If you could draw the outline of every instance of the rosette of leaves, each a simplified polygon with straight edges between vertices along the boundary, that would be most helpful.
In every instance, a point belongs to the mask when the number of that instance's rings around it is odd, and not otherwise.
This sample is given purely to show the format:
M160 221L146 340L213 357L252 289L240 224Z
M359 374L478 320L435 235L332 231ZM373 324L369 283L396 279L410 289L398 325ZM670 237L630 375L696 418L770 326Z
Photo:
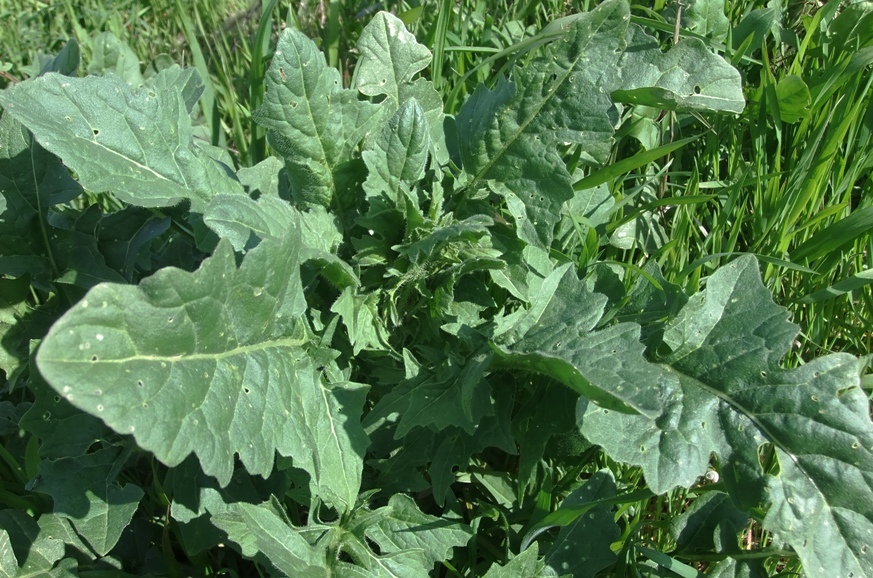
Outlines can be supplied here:
M487 477L493 499L513 515L526 510L551 437L575 430L616 460L639 466L652 493L692 486L714 460L720 467L732 525L700 529L711 552L747 569L728 538L751 512L800 558L810 576L871 575L873 432L855 358L831 355L789 372L778 366L796 331L765 291L752 258L739 259L710 277L706 288L689 299L665 282L624 292L605 267L586 277L550 252L555 228L576 192L560 148L575 147L582 161L596 165L607 161L622 105L649 105L677 111L738 112L743 106L739 74L700 42L687 38L667 52L631 20L627 1L610 0L565 22L566 29L505 78L477 89L455 118L446 123L437 91L421 74L431 57L396 17L381 12L361 33L358 77L349 89L302 32L285 30L267 75L265 105L255 114L278 157L235 172L223 154L197 139L190 117L200 87L194 72L168 68L136 88L115 76L76 78L50 73L1 92L3 142L16 142L16 157L44 158L51 178L3 169L4 200L25 217L29 252L53 255L53 229L98 234L109 215L48 211L81 187L127 208L147 208L175 224L129 242L134 258L102 260L118 276L64 295L72 305L41 339L35 365L51 390L34 383L37 401L23 422L35 436L49 436L45 422L83 416L89 433L71 441L68 457L55 437L39 456L56 516L79 538L76 547L95 556L116 552L142 492L120 476L134 453L160 461L166 487L157 489L192 556L222 541L272 572L292 576L424 576L452 556L474 576L588 574L615 567L611 541L622 538L611 507L618 491L613 474L599 471L540 522L526 521L531 538L552 525L564 526L557 536L487 569L459 551L493 510L474 512L458 507L459 479L485 452L520 453L509 490ZM17 534L1 533L5 563L27 552L19 544L37 531L29 516ZM58 483L65 472L80 472L90 503ZM41 286L53 290L70 278L48 267ZM54 542L41 566L71 565ZM87 245L96 260L119 243Z

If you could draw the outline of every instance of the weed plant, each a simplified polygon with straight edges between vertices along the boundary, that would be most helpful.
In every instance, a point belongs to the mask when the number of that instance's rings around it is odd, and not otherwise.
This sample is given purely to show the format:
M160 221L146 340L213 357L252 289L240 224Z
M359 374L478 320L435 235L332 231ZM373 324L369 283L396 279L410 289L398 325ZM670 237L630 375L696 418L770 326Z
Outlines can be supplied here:
M602 169L586 162L583 147L569 144L558 149L580 190L597 189L605 210L564 222L551 248L551 259L572 264L581 277L614 278L628 290L645 283L677 284L690 295L702 289L717 269L747 252L758 257L766 286L803 329L783 364L794 368L832 351L869 355L873 322L873 185L869 176L873 162L873 12L866 2L793 3L729 2L724 21L702 18L692 4L680 7L664 1L632 6L632 19L666 48L686 38L699 38L741 71L747 105L740 115L701 116L641 106L625 108L609 161ZM230 150L235 168L251 167L271 156L264 129L252 122L253 111L263 106L266 72L282 28L294 27L313 37L346 86L354 85L361 30L379 8L390 8L434 55L433 64L421 73L441 92L446 112L456 115L481 82L493 87L498 76L539 56L543 45L565 29L572 14L593 9L597 2L582 1L371 3L364 2L118 1L109 11L103 1L51 2L0 0L2 87L35 74L41 53L56 53L71 36L81 43L84 63L94 59L102 31L120 39L140 63L179 63L197 68L206 86L196 114L202 139ZM694 575L717 566L719 557L676 551L677 539L670 526L724 489L724 482L700 482L655 496L646 487L641 468L620 463L576 433L557 429L545 436L547 452L526 489L509 474L524 467L519 458L491 448L476 455L456 483L462 488L450 509L475 519L473 541L440 568L443 576L483 576L492 562L509 563L521 540L585 482L609 469L619 497L609 502L620 525L613 576ZM125 451L124 481L145 489L138 523L164 538L164 564L171 574L225 572L243 576L262 571L255 563L218 548L174 558L186 538L168 515L167 471L160 461ZM1 500L4 507L35 513L51 511L43 494L12 490L38 479L38 442L14 441L3 450ZM760 514L740 529L745 550L767 553L766 573L793 576L802 571L797 557L763 529ZM562 403L562 385L539 389L508 370L502 377L534 421L538 405ZM761 446L760 467L775 474L779 465L772 447ZM624 320L627 302L612 303L600 326ZM307 511L290 509L287 515L296 526L307 523ZM424 489L416 498L436 511L436 504ZM513 221L508 212L492 216L499 222ZM20 389L13 393L16 402L29 402ZM391 467L393 457L383 456L378 466ZM415 295L414 291L398 286L397 295ZM182 471L206 478L196 468ZM368 362L378 368L378 355Z

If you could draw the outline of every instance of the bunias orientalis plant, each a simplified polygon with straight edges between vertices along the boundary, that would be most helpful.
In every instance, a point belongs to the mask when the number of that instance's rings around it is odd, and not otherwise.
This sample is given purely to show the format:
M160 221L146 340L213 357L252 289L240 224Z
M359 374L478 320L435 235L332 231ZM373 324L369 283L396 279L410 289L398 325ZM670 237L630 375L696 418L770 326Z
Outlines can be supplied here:
M58 70L0 92L5 238L20 238L3 256L42 291L56 291L73 305L42 338L28 382L36 397L21 426L42 439L37 491L51 496L54 508L38 520L12 510L0 538L13 546L4 563L33 564L43 571L73 568L83 559L112 556L144 499L143 489L120 473L144 452L169 468L156 482L187 557L227 543L274 574L293 576L428 576L439 562L473 576L593 575L620 571L613 541L656 563L703 555L717 576L762 573L766 557L799 557L810 576L873 576L869 544L873 535L873 432L856 357L832 354L789 372L778 365L798 331L765 290L752 257L739 258L710 277L704 290L688 299L652 267L628 290L608 266L581 272L551 249L555 231L583 218L596 227L604 189L575 190L568 157L595 166L607 162L624 105L643 105L678 111L740 112L744 105L738 72L698 41L685 39L667 52L631 20L627 2L613 0L573 19L509 76L476 91L455 117L444 115L440 94L420 75L432 58L396 17L381 12L362 32L353 86L347 89L312 42L296 30L283 31L268 73L265 103L255 115L278 156L234 172L225 152L200 142L189 118L202 88L195 72L168 67L136 87L115 76L76 78L67 58L46 65ZM714 464L722 480L674 521L675 559L623 535L611 506L642 490L620 486L610 469L573 477L555 512L533 516L530 504L554 465L547 442L570 429L620 463L641 467L648 493L691 487ZM488 487L507 521L506 544L518 556L484 567L466 546L490 512L462 508L463 486L478 474L472 463L495 470ZM765 550L741 551L736 538L751 516L776 537ZM125 204L117 213L62 206L84 189ZM21 560L22 539L42 555ZM498 470L494 456L512 457L516 466ZM68 558L60 540L80 554Z

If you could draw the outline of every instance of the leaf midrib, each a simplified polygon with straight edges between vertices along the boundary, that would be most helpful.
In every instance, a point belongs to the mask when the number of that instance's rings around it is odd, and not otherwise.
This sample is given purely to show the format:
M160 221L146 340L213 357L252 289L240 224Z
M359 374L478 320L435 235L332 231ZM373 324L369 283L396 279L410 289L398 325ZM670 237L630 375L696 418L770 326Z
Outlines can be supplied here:
M137 361L167 362L172 363L203 360L218 360L263 350L287 348L299 348L308 342L304 339L290 338L284 338L267 340L253 344L241 346L215 353L200 352L170 356L146 355L139 355L120 358L103 359L98 356L98 361L92 361L90 357L78 359L53 358L42 355L40 358L42 363L63 364L87 364L91 365L106 364L121 364Z

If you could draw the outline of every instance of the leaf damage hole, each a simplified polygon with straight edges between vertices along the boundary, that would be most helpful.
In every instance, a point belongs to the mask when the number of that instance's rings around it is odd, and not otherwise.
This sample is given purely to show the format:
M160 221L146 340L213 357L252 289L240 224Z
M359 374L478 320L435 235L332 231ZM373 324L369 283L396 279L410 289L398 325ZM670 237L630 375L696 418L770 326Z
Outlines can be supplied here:
M51 416L51 412L50 411L46 411L42 416L42 419L46 421L50 420Z
M100 134L100 130L97 128L92 128L92 132L95 137L99 135Z
M94 362L98 361L98 357L97 355L93 355L91 358L91 361Z
M54 399L55 403L59 403L61 399L60 396L55 396Z
M143 387L144 385L143 381L142 380L138 380L137 382L137 386L139 387Z
M244 391L246 395L250 394L250 389L248 387L244 387Z
M699 85L695 85L693 88L694 94L698 95L701 94L702 90L700 86Z

